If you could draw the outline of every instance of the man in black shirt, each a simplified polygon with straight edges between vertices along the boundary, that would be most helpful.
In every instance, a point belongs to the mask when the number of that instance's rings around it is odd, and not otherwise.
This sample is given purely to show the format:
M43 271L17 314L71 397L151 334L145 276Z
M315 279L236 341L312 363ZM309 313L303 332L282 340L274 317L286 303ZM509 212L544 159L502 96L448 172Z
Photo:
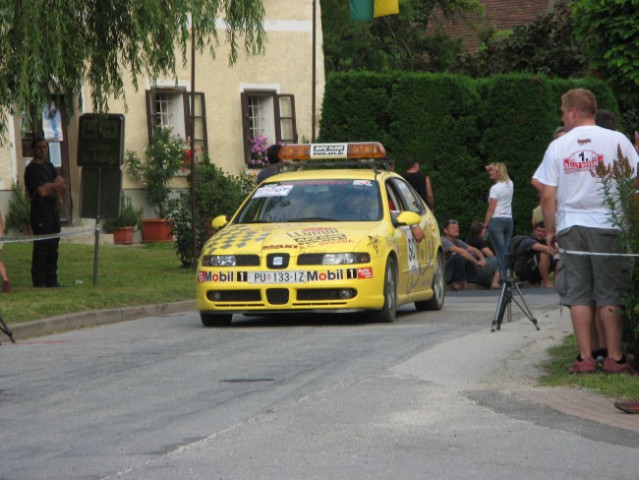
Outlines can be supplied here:
M514 271L520 280L536 284L542 283L543 287L552 288L553 284L550 278L550 273L554 271L556 263L553 257L554 251L546 245L545 235L546 233L544 222L538 222L535 226L530 236L522 240L516 248L514 262Z
M434 197L429 176L419 171L420 165L418 161L414 159L409 159L407 163L408 167L403 176L426 203L432 211L434 208Z
M58 174L55 167L49 160L49 150L48 143L44 138L38 137L32 143L34 159L26 166L24 178L26 188L31 200L30 223L33 235L58 234L61 230L60 217L58 207L58 194L64 190L66 186L64 179ZM57 269L59 237L33 241L32 265L31 270L33 287L59 287L57 276Z

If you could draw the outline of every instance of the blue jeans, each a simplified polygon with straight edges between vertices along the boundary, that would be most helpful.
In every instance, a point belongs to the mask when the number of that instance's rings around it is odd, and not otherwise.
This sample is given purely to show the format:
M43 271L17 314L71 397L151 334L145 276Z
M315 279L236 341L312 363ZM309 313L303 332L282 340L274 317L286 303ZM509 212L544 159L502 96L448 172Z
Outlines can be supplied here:
M499 268L502 283L507 277L507 270L509 266L508 252L513 232L513 221L512 217L493 217L490 222L488 229L488 232L495 250L495 254L499 263Z

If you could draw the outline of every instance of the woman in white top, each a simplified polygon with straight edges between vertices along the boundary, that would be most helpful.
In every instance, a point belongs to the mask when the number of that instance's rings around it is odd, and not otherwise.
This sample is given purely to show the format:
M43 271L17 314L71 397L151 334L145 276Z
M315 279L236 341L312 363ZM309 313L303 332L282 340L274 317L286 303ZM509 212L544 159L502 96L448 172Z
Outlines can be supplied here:
M507 278L508 258L508 251L513 231L512 206L513 190L514 192L513 183L510 179L505 164L500 162L496 162L485 166L490 178L496 183L491 188L489 193L488 206L486 211L484 224L488 230L500 267L500 271L502 282Z

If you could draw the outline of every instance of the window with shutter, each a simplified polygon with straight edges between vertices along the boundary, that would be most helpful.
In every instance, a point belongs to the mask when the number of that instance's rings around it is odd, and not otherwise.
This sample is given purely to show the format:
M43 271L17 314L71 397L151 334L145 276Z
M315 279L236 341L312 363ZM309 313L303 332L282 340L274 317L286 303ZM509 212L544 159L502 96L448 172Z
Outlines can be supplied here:
M280 94L272 90L245 90L241 95L241 105L242 109L245 162L251 165L251 142L261 136L265 137L267 145L279 143L297 143L297 135L294 95L288 94Z
M199 156L208 151L205 100L204 93L198 92L191 94L183 88L154 88L146 91L148 129L149 141L151 140L154 128L159 126L171 128L176 133L186 139L193 136L197 154ZM191 109L191 101L193 101L193 125L191 125L190 113Z

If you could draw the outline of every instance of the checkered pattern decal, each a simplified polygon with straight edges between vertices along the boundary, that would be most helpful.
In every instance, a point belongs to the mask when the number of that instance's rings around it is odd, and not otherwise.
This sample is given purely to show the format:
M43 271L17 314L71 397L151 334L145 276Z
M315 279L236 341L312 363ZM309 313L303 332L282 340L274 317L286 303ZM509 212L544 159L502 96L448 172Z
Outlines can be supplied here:
M225 250L234 247L240 248L246 246L251 241L262 241L271 233L267 231L257 231L253 228L249 226L239 226L226 232L222 231L215 235L212 242L209 246L209 251L211 252L217 249Z

